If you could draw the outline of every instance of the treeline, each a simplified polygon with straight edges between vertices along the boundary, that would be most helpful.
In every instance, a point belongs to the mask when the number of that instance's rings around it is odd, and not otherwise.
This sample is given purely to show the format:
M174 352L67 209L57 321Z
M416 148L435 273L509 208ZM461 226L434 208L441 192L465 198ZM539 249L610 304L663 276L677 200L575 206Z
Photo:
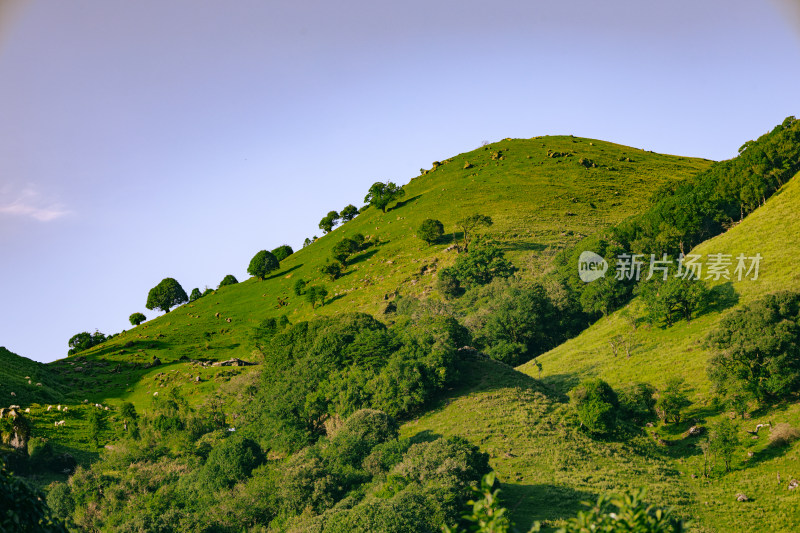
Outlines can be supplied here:
M584 311L594 317L610 313L629 301L638 285L635 278L618 279L613 273L619 254L642 254L646 262L653 255L659 261L665 256L676 263L681 254L687 254L696 245L725 231L761 205L800 170L800 121L789 116L770 132L743 145L735 158L715 163L708 169L687 180L667 186L653 195L651 208L619 224L609 231L581 242L579 246L564 251L556 257L558 279L567 286ZM589 283L579 280L577 267L580 254L588 250L597 253L608 262L610 270L603 278ZM704 300L701 296L697 301L688 305L695 310L702 307ZM670 287L667 292L678 293L683 289ZM667 304L674 309L681 302ZM664 322L672 323L672 319L666 316Z

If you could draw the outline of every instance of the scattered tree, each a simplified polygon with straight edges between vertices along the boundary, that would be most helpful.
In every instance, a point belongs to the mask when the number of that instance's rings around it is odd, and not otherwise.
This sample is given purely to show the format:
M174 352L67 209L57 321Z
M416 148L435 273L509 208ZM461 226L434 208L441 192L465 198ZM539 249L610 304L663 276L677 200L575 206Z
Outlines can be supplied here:
M307 282L306 281L302 279L298 279L295 283L293 287L293 291L296 296L302 296L306 291L306 286Z
M659 417L667 423L671 420L675 423L680 423L684 411L691 403L688 397L687 388L683 377L673 377L668 380L664 390L660 392L656 405L656 409Z
M418 237L430 245L435 244L440 239L444 232L444 227L441 221L433 219L425 219L421 224L417 232Z
M280 263L282 261L285 259L294 253L294 252L290 245L284 244L272 250L272 253Z
M335 245L332 250L333 258L340 263L342 267L346 267L348 258L353 254L360 250L359 242L352 238L344 238Z
M469 244L472 237L471 233L479 227L487 227L493 224L491 217L480 214L473 214L457 222L457 226L461 228L463 235L462 239L464 252L469 252Z
M586 427L591 433L604 434L610 433L615 429L617 420L617 413L619 406L618 396L609 384L599 378L583 380L579 385L570 391L570 398L576 409L582 427Z
M158 309L168 313L170 308L188 301L188 297L179 283L174 278L165 278L156 286L150 290L147 299L146 308L150 310Z
M321 273L329 277L330 280L333 281L337 279L341 276L342 272L342 267L340 263L336 262L330 263L330 262L323 265L320 269Z
M326 234L332 231L332 230L341 216L335 211L330 211L326 216L322 218L319 224L319 228L323 230Z
M663 280L663 275L654 277L650 280L640 282L634 292L640 295L648 311L648 318L651 323L658 323L662 321L669 327L678 319L683 318L690 322L693 314L703 310L709 301L710 293L703 281L699 279L677 277L668 272L667 280Z
M343 208L340 214L341 218L343 222L347 222L355 218L358 214L358 209L354 205L350 204Z
M515 270L513 265L506 259L503 251L495 244L479 240L468 253L459 255L452 268L461 286L466 288L487 284L495 278L503 278L511 276Z
M263 280L267 275L280 267L279 262L275 256L270 252L265 250L261 250L252 258L247 270L249 274Z
M229 274L230 275L226 275L220 283L218 287L219 288L225 286L237 284L239 283L238 281L233 275Z
M317 303L324 307L325 299L328 294L327 289L323 286L313 285L306 290L306 298L308 302L312 304L312 308L316 308Z
M197 300L202 297L202 294L199 288L193 288L191 292L189 299L190 302L193 302Z
M88 349L101 343L106 341L108 337L96 330L92 335L87 332L82 332L75 335L69 339L68 343L70 348L67 352L70 356Z
M370 205L382 210L385 213L389 204L394 201L402 197L405 193L404 189L390 181L386 183L377 182L372 185L365 197L364 201Z
M139 312L137 312L130 315L129 320L132 325L137 326L139 325L146 320L146 316Z
M726 472L730 472L732 459L740 444L737 427L729 418L724 417L715 425L710 434L710 440L712 448L724 462Z

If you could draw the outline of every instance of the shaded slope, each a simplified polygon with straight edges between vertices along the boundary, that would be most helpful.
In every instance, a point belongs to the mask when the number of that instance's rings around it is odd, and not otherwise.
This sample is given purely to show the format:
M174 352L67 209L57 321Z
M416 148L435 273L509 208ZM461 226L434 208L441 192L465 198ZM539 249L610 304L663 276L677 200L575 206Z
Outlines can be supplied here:
M462 386L424 415L403 425L403 435L420 438L428 435L463 436L491 455L490 463L503 483L503 499L517 525L527 528L533 520L545 520L545 525L554 526L583 509L581 501L593 501L602 492L648 485L651 501L665 506L673 505L685 516L694 513L692 495L681 482L679 472L664 459L650 452L647 437L636 437L627 442L593 440L578 430L564 398L538 381L497 362L486 360L473 363Z

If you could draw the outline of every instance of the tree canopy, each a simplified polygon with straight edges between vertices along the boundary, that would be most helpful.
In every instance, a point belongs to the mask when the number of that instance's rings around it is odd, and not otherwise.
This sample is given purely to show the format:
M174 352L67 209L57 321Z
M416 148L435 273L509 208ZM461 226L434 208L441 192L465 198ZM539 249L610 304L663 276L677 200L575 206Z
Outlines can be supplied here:
M441 221L434 219L425 219L421 224L417 232L417 236L428 244L435 244L440 239L444 232L444 227Z
M326 234L332 231L333 228L336 224L340 217L339 213L335 211L330 211L326 216L322 218L319 224L319 228L323 230Z
M272 250L272 253L276 258L279 262L282 261L294 253L292 247L287 244L284 244Z
M237 284L239 283L237 279L232 275L228 273L219 284L219 288L225 286Z
M146 316L139 312L137 312L130 315L129 320L132 325L137 326L146 320Z
M160 283L149 291L146 306L146 308L151 310L158 309L168 313L170 308L188 301L188 297L179 283L173 278L164 278Z
M252 258L248 267L247 272L251 275L263 280L266 276L266 275L280 267L279 262L275 256L270 252L266 250L261 250Z
M718 328L709 338L709 342L715 353L709 365L709 374L718 392L728 396L741 388L757 399L780 398L800 389L800 293L785 291L770 295L733 311L722 319Z
M351 220L357 216L359 212L357 208L354 205L350 204L344 207L340 213L341 218L343 222L347 222Z
M389 204L394 201L402 197L405 193L404 189L390 181L386 183L376 182L371 186L364 200L368 204L380 209L385 213Z

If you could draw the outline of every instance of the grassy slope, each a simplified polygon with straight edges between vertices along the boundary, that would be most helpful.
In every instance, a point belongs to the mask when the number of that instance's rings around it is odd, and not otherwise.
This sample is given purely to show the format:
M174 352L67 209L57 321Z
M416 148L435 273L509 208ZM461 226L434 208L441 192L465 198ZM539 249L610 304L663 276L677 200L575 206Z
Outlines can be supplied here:
M704 346L706 336L730 309L768 293L780 290L800 290L800 273L795 264L800 250L800 178L796 176L775 196L741 223L725 233L698 246L692 253L705 255L719 253L750 256L759 253L763 256L759 279L715 283L715 291L721 295L722 304L688 324L684 320L670 328L639 327L635 333L636 345L629 360L623 355L614 357L608 342L609 337L630 331L630 322L624 316L637 316L640 304L636 301L624 309L600 321L580 335L539 358L544 368L544 382L563 393L584 377L599 376L616 386L638 381L645 381L661 387L670 376L683 376L692 387L695 404L689 417L712 423L721 416L709 409L709 384L705 369L710 354ZM696 510L703 523L723 532L734 516L741 531L761 531L767 519L774 530L789 530L800 521L800 502L797 495L786 490L786 481L800 477L800 444L778 451L767 447L764 431L756 441L743 431L768 420L774 423L788 422L796 427L800 426L800 405L790 403L755 413L750 420L741 421L744 446L735 461L735 471L725 476L717 476L709 482L682 477L688 488L696 493ZM689 422L678 427L659 428L660 436L676 441L673 447L664 450L663 455L671 460L675 467L687 474L701 473L699 452L693 444L677 441ZM744 504L735 502L735 494L741 491L754 501ZM519 369L536 376L536 368L529 364ZM777 483L779 473L784 481Z
M48 366L17 355L9 351L5 347L0 347L0 397L3 407L12 404L27 405L37 402L58 401L62 399L66 388Z
M454 261L454 252L446 252L447 242L429 247L413 235L422 220L431 217L441 219L447 231L454 231L454 221L474 212L488 214L496 221L488 233L504 243L513 262L522 269L539 267L542 255L531 252L558 247L608 226L641 209L655 188L666 182L684 178L709 165L708 161L655 154L606 142L562 136L520 140L507 140L455 157L405 186L406 196L385 214L372 208L283 261L280 271L264 282L252 279L222 289L126 332L84 354L89 361L123 362L121 373L109 374L110 368L96 369L103 378L92 380L93 372L78 373L65 361L53 363L91 401L112 401L122 398L141 401L160 384L153 380L159 372L167 372L175 383L189 383L190 377L200 374L205 381L189 387L199 398L214 385L218 369L198 369L178 361L181 356L222 360L234 357L253 360L250 331L263 319L285 313L294 322L325 314L356 310L379 315L385 305L384 296L399 288L405 294L421 294L431 291L434 267L420 275L423 265L445 265ZM343 237L359 233L379 238L381 243L355 257L345 276L334 282L325 281L318 270L330 256L332 247ZM325 306L314 310L301 298L294 296L291 288L298 278L327 285L331 296ZM125 364L150 362L154 356L168 364L154 369L126 371ZM590 157L599 167L585 168L577 163L580 157ZM550 158L547 150L575 153L571 157ZM278 309L277 297L287 297L288 305ZM491 159L496 151L502 159Z
M602 141L561 136L503 141L454 157L407 184L403 201L385 213L369 208L354 219L286 259L278 272L265 281L249 280L230 286L123 333L104 344L71 358L48 364L53 379L64 384L69 404L133 402L140 411L148 409L153 394L177 386L189 401L198 404L221 386L233 389L252 372L253 367L201 367L180 358L222 360L234 357L255 360L249 338L253 327L265 318L285 313L294 322L325 314L356 310L379 315L385 305L384 296L399 288L404 294L430 293L435 267L420 275L423 265L445 266L453 261L455 253L445 251L453 235L436 246L427 246L413 234L424 218L439 218L451 233L457 220L476 211L491 216L495 223L487 233L503 243L511 260L519 267L538 271L551 255L551 251L576 241L643 209L654 189L669 181L683 179L709 166L710 161L657 154ZM331 284L318 273L339 239L357 233L377 237L382 244L357 255L345 276ZM87 451L78 458L87 460L97 451L89 441L82 416L67 421L68 430L56 432L51 415L42 416L33 411L34 435L55 439L64 449ZM290 290L298 278L327 285L331 296L324 307L314 310ZM588 169L578 163L581 156L594 160L598 167ZM164 364L147 369L140 367L156 357ZM278 309L277 297L288 297L288 305ZM548 150L572 155L549 158ZM233 404L226 409L230 415L237 411Z
M694 497L678 480L680 473L658 454L654 453L647 437L639 436L627 442L595 440L576 430L576 424L567 420L572 415L565 397L537 380L500 363L486 361L470 365L464 385L424 415L403 425L402 434L408 437L423 434L464 436L490 455L490 463L503 481L503 498L520 530L526 530L533 520L541 520L547 526L557 526L583 508L582 501L594 501L601 492L648 485L651 502L675 506L686 516Z

